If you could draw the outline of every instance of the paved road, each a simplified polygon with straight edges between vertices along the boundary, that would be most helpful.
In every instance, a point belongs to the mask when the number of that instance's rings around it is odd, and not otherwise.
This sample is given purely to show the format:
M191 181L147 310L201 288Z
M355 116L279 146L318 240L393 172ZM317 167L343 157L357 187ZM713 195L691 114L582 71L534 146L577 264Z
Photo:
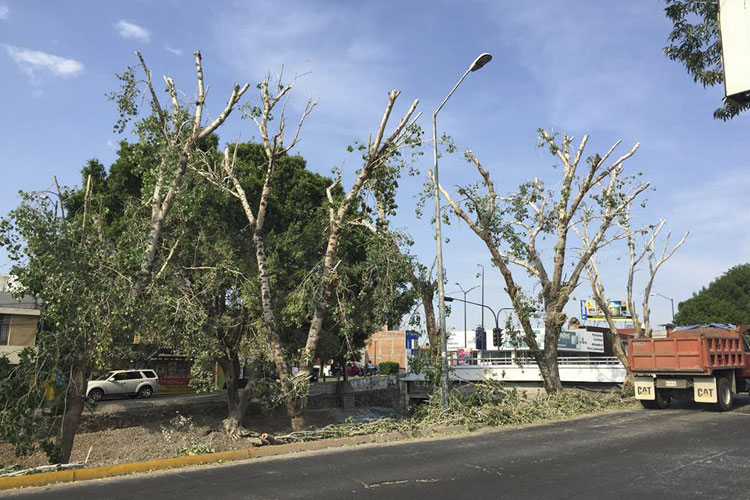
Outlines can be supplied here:
M576 420L496 432L477 433L453 438L302 454L291 458L259 459L237 464L200 467L188 469L32 490L10 494L14 498L77 499L256 499L296 498L333 500L342 498L371 499L468 498L521 499L750 499L750 405L746 404L730 413L717 413L696 408L671 409L664 411L632 410Z
M167 393L156 393L151 397L147 399L139 398L120 398L112 397L98 402L96 406L96 413L113 413L138 409L148 409L175 406L186 406L197 404L220 402L224 402L227 398L223 392L202 394L190 393L181 394Z

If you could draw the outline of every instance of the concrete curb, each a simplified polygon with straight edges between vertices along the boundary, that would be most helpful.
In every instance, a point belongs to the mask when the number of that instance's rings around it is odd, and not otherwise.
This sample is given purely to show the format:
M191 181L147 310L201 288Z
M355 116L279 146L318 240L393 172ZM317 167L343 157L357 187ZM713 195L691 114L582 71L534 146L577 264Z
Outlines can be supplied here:
M383 434L376 434L280 445L273 445L247 449L188 456L81 469L50 472L11 477L0 478L0 491L22 487L45 486L50 484L108 478L129 474L177 468L186 466L235 461L256 458L283 455L305 451L313 451L340 447L382 442L402 441L414 438L468 432L464 426L446 426L433 428L427 431L416 431L412 433L394 432Z
M438 439L452 435L482 432L504 432L513 429L551 424L561 421L577 420L609 413L639 411L631 408L616 408L597 413L589 413L561 419L525 424L495 427L482 424L468 428L462 425L438 426L423 430L418 429L411 432L393 432L288 444L280 445L272 445L247 449L130 463L82 469L51 472L12 477L0 478L0 491L23 487L42 486L59 483L101 479L137 473L170 469L188 466L244 460L256 458L286 455L294 453L377 443L402 442L418 438L434 438Z

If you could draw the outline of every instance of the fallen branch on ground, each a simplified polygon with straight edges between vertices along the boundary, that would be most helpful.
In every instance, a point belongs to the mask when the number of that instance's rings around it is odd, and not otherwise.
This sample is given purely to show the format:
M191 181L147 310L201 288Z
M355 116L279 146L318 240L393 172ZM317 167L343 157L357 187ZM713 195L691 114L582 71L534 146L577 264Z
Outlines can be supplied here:
M430 430L437 427L461 425L470 429L480 425L495 426L526 424L559 419L616 408L622 408L632 404L632 398L617 389L605 392L593 392L576 389L530 399L525 394L514 389L508 389L498 382L491 381L473 385L465 391L453 391L448 398L448 404L443 408L439 395L435 394L424 404L418 407L409 418L394 416L363 422L348 421L342 424L331 424L318 429L309 429L278 436L267 433L260 434L260 444L252 443L257 446L280 444L393 432L412 433L416 431Z

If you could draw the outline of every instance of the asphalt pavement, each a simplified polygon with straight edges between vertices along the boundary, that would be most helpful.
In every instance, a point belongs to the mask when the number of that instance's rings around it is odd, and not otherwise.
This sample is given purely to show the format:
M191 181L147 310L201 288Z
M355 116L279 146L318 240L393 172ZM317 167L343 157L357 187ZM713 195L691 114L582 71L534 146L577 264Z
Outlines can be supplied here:
M166 393L156 392L148 399L138 398L134 398L110 397L97 403L95 412L98 414L105 413L114 413L133 410L140 410L175 406L179 407L207 403L224 402L226 399L224 392L207 393Z
M556 423L388 445L372 445L220 465L197 467L112 479L53 486L5 493L14 498L75 499L148 499L179 500L219 498L236 499L430 499L446 498L495 499L747 499L750 495L750 408L746 397L739 408L724 414L696 407L662 410L630 410Z

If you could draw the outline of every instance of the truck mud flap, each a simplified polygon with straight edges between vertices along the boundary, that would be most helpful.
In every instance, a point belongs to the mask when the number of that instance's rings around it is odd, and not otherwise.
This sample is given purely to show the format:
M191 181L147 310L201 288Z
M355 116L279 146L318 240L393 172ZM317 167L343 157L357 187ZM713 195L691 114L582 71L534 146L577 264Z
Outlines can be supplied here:
M640 377L636 376L634 379L634 390L636 399L641 400L655 400L656 396L655 385L655 379L651 377Z
M694 389L694 401L700 403L717 403L718 399L716 383L716 377L694 377L693 381Z

